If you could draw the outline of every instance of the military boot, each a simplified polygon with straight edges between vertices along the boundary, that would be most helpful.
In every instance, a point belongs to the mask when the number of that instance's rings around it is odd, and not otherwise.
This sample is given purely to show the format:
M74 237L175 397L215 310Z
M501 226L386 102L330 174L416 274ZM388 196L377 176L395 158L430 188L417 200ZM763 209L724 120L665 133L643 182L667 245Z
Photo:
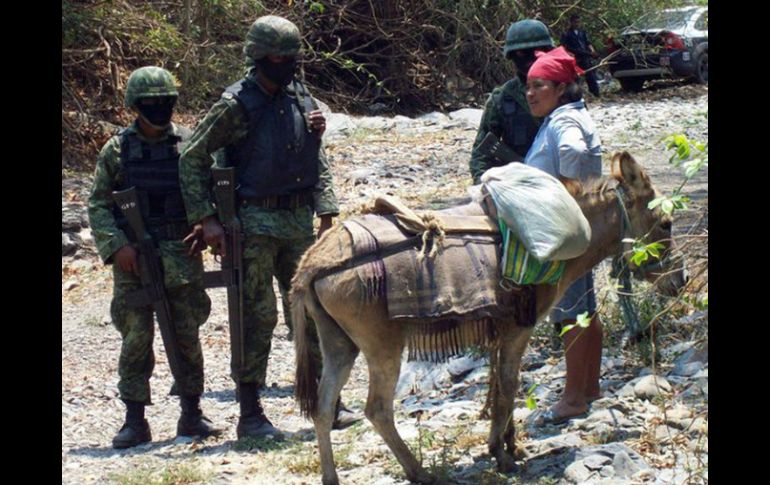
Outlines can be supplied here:
M200 407L200 396L180 396L180 401L182 412L177 425L177 436L188 436L186 437L198 436L203 437L220 434L221 430L214 427L212 422L208 418L204 416Z
M237 428L237 435L238 439L249 437L255 438L272 435L275 440L283 440L283 434L276 428L272 424L266 416L260 402L256 383L241 383L240 390L240 416Z
M113 448L120 449L130 448L152 440L149 424L144 417L145 403L139 402L124 400L127 408L125 422L117 434L113 439Z
M337 430L344 429L362 420L363 416L359 413L353 411L347 408L342 402L340 397L338 397L335 410L335 418L332 425L332 429Z

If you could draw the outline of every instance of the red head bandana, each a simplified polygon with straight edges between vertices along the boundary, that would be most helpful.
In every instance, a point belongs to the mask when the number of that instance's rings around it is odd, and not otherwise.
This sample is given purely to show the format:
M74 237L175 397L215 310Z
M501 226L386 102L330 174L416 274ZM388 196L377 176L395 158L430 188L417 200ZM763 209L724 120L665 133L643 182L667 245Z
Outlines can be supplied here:
M575 81L576 77L583 74L584 70L577 66L574 57L565 50L563 46L556 49L546 52L539 51L535 52L537 59L533 64L528 72L527 79L539 78L562 83L569 83Z

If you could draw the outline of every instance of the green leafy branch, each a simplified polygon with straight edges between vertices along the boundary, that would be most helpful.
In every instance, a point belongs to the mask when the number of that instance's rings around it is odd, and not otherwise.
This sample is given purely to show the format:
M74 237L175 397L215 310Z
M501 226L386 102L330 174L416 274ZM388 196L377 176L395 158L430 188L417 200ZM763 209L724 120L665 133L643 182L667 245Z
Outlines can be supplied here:
M661 252L664 248L664 245L658 242L647 244L640 240L628 239L624 239L623 242L628 242L633 243L631 262L637 266L640 266L645 263L651 258L660 259Z
M588 312L583 312L577 316L576 322L573 324L564 325L561 330L559 337L563 336L575 327L586 328L590 325L591 321L588 316Z
M673 166L684 170L684 179L678 188L674 190L672 195L657 197L648 204L648 208L652 210L659 206L662 211L668 215L672 215L675 210L687 209L687 204L691 199L681 194L681 190L688 181L700 171L708 166L708 144L690 140L683 134L674 134L663 139L666 149L674 151L668 160Z

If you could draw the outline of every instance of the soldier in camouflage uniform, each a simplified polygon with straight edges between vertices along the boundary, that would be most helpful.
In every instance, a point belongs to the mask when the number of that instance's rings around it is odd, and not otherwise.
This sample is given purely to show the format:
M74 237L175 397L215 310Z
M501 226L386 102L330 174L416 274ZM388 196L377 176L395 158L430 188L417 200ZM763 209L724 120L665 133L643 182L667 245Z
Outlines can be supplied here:
M202 234L202 227L191 228L187 223L178 181L179 152L191 134L190 130L170 122L178 92L172 74L161 67L142 67L131 74L126 87L125 107L136 111L138 115L134 123L109 140L102 149L98 157L88 211L93 237L102 260L113 267L114 282L111 316L123 339L118 368L120 396L127 408L125 423L113 441L114 448L128 448L151 440L150 428L144 417L144 405L151 404L150 379L155 362L153 352L154 318L152 306L129 309L124 298L126 294L141 289L136 251L129 240L128 224L112 199L112 191L136 187L145 225L155 241L162 259L165 285L180 349L183 378L176 379L170 393L179 396L182 410L177 429L179 436L206 436L217 432L200 410L199 402L203 389L203 360L198 330L210 314L210 301L203 288L202 276L203 268L200 252L187 248L184 237Z
M245 355L243 373L231 367L231 376L240 387L240 417L237 428L237 437L282 436L265 415L259 399L259 387L263 384L274 329L277 323L276 299L271 279L275 276L283 288L288 288L301 255L314 242L313 213L320 218L319 235L329 228L339 210L328 162L320 142L326 120L303 84L295 79L296 58L300 51L301 39L297 26L282 17L264 16L256 20L249 29L244 48L247 72L246 77L227 88L195 130L180 163L180 180L189 222L202 224L204 240L217 251L224 248L223 230L209 201L211 156L224 147L226 164L236 168L238 209L245 236L243 255L244 271L244 341ZM321 361L314 325L309 325L317 366ZM338 426L352 423L355 419L346 414L347 422L338 421Z
M480 177L487 169L504 164L496 159L483 154L477 149L489 131L492 132L523 159L533 142L542 120L532 117L526 98L526 79L529 68L535 60L535 50L549 51L554 47L547 27L541 21L526 19L514 23L509 27L503 52L505 57L513 61L516 67L516 76L502 85L495 88L487 100L472 151L469 166L474 185L480 183Z

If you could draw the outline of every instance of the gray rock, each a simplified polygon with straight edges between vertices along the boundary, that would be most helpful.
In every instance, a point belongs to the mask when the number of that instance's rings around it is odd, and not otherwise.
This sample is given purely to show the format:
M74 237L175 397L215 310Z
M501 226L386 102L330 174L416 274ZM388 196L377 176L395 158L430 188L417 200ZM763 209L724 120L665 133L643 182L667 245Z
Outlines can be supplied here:
M324 102L314 97L314 99L318 105L320 110L323 112L324 116L328 118L329 116L332 112L331 108Z
M594 473L586 467L582 461L576 461L569 465L564 471L564 477L568 480L574 483L585 483L591 476Z
M445 402L437 406L437 413L427 421L426 424L435 424L439 427L446 427L446 425L456 425L459 421L469 419L478 415L481 407L477 402L466 400L456 401Z
M640 381L639 377L628 382L615 393L617 397L634 397L635 395L634 388L636 383Z
M666 348L661 349L661 353L664 357L669 358L682 354L690 349L694 346L695 342L689 341L685 341L671 346Z
M623 443L611 443L607 444L586 447L578 449L575 456L576 460L582 460L592 455L598 454L606 456L613 460L613 468L615 468L615 476L619 478L626 478L626 476L618 473L619 466L622 470L635 468L634 474L640 470L650 470L652 469L639 454ZM616 466L616 456L623 455L617 460L618 466ZM629 459L632 464L630 465L626 463Z
M71 203L62 205L62 231L69 232L78 232L83 228L88 227L88 222L85 207L79 204L73 204Z
M593 441L601 443L608 443L641 437L642 431L640 427L630 427L624 428L611 425L605 422L600 422L593 426L590 431Z
M693 410L686 406L680 404L672 408L666 410L666 417L671 420L679 420L689 418L693 416Z
M489 379L489 374L490 370L488 366L483 366L473 370L464 378L464 382L470 383L473 382L480 382L487 383Z
M698 379L680 394L682 398L688 401L695 400L699 400L703 398L708 398L708 378L704 379Z
M451 122L451 118L445 114L438 112L432 112L422 115L418 116L417 119L422 121L425 124L429 124L444 125Z
M73 262L70 266L71 269L76 271L83 272L92 270L94 266L92 262L87 260L78 260Z
M414 128L419 124L413 119L402 115L397 115L392 118L392 122L396 128L404 130Z
M670 393L672 389L670 384L664 377L660 376L649 375L641 378L634 386L634 393L637 398L644 399L650 399L665 394Z
M708 319L708 310L704 310L702 311L696 311L689 315L683 317L673 322L674 324L679 325L690 325L698 323L705 320L707 323Z
M518 422L522 422L526 420L534 411L526 407L520 407L514 409L513 414L514 421Z
M369 183L369 179L375 175L374 171L370 169L363 168L361 169L357 169L350 172L347 178L355 184L353 185L365 184Z
M675 367L673 373L676 375L693 375L702 369L708 361L708 340L699 345L694 346L681 355L674 363ZM690 374L681 373L686 369L698 369ZM692 367L687 366L696 363L702 364L700 368Z
M689 472L681 467L677 467L673 469L665 469L660 471L654 484L655 485L683 485L688 483L691 475Z
M630 478L641 469L631 458L627 452L622 450L615 454L613 460L613 466L615 473L615 477Z
M601 409L591 413L581 425L581 428L588 430L593 429L597 424L602 423L615 428L628 427L634 426L632 422L628 420L623 412L616 409Z
M327 128L324 134L324 137L346 136L352 133L357 128L357 124L352 117L346 114L337 113L333 113L326 117L327 119Z
M643 377L648 376L653 374L653 369L649 367L644 367L646 368L642 368L638 373L638 377Z
M79 248L82 242L77 234L72 233L62 232L62 256L69 256L75 254Z
M468 126L471 127L477 128L480 123L483 110L480 109L464 108L449 113L449 117L453 120L457 120L462 122Z
M461 357L449 359L447 369L455 382L456 382L462 379L475 369L488 365L488 361L484 358L476 358L469 356L461 356Z
M614 467L612 466L603 466L599 472L600 476L609 478L614 477L615 473ZM608 461L610 461L609 458Z
M603 468L606 464L612 463L612 459L605 455L598 454L594 454L587 457L583 460L585 466L591 470L599 470Z
M656 440L660 441L664 440L668 440L676 436L679 432L678 430L668 426L664 425L656 426L654 435Z
M553 371L555 367L554 365L549 364L545 364L536 369L532 371L531 372L532 375L547 375Z
M377 117L364 117L357 120L357 128L368 130L384 131L393 129L397 124L395 118ZM404 122L402 119L401 121L402 125Z
M603 397L591 403L591 409L598 410L603 409L607 409L612 408L617 409L623 412L627 412L627 408L624 404L619 402L616 398L610 397Z
M578 433L568 433L544 439L530 441L525 443L524 448L525 455L529 458L540 455L553 452L560 449L578 448L584 445L585 443Z
M670 373L670 375L678 376L682 376L686 377L693 376L702 370L705 363L696 361L697 362L682 363L678 364Z

